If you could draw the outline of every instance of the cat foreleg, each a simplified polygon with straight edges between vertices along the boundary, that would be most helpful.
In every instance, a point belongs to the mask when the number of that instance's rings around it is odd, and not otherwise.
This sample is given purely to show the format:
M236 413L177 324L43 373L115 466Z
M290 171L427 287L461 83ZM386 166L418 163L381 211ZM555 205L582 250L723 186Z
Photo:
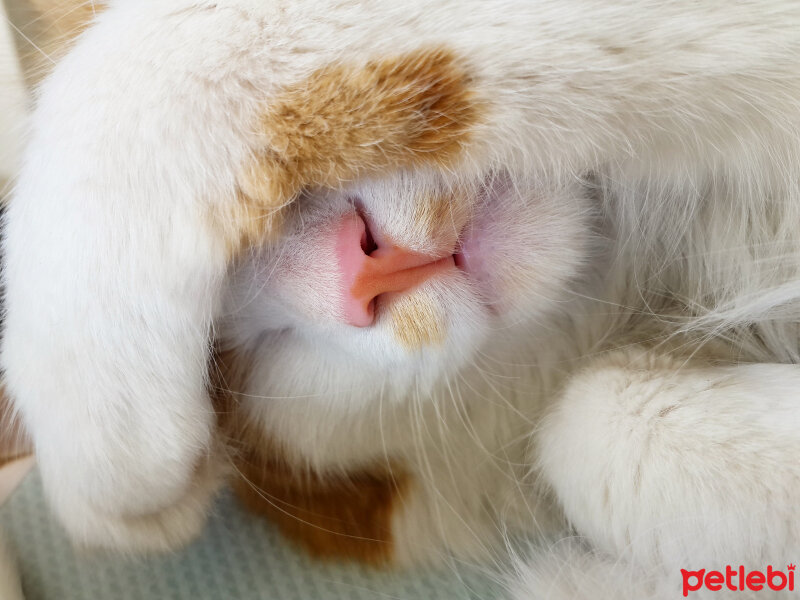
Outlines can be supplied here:
M792 560L800 546L800 462L796 459L800 453L800 366L779 364L702 365L641 350L626 350L609 354L577 374L568 383L558 403L541 428L536 446L537 460L547 481L552 485L570 523L600 551L647 569L665 569L677 578L681 569L723 569L726 564L760 567Z

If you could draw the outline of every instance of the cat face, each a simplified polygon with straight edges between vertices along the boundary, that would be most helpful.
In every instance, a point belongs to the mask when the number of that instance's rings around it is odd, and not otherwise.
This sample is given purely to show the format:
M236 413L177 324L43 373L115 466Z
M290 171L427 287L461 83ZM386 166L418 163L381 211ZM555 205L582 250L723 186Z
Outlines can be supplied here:
M285 234L278 243L248 254L233 272L225 305L222 330L223 345L258 349L250 390L263 396L290 397L328 396L349 404L367 402L377 394L404 397L411 389L424 393L496 345L515 346L528 342L568 294L569 283L577 276L587 251L589 233L587 204L577 186L551 191L501 171L478 181L453 183L435 175L404 174L361 182L341 191L312 192L300 199L285 223Z

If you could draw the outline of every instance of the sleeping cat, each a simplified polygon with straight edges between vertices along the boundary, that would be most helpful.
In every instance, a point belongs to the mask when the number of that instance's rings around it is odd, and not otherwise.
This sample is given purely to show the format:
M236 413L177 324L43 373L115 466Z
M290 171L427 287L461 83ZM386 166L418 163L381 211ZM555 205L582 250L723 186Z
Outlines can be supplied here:
M222 481L231 478L247 504L272 516L290 536L317 554L399 566L455 556L504 563L518 574L512 592L521 598L662 598L681 593L681 569L764 568L796 560L800 537L800 430L794 406L800 399L800 198L797 160L800 149L800 8L793 2L603 2L599 0L405 3L116 0L79 39L41 86L25 162L6 216L5 262L6 318L2 354L8 389L32 437L50 502L67 529L80 543L138 550L173 548L192 539L203 525L210 499ZM525 560L504 548L517 533L538 542Z

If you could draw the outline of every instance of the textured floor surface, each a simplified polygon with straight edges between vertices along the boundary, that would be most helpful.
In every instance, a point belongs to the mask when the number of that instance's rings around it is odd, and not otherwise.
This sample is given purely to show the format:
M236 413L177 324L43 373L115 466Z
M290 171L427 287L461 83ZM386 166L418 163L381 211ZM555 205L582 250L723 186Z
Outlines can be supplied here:
M293 550L268 523L244 513L228 493L220 497L204 535L187 549L172 555L133 560L105 554L86 554L74 551L57 523L50 517L42 495L41 481L34 470L0 510L0 525L18 556L27 600L339 600L393 599L406 600L492 600L501 597L499 586L488 577L466 567L451 566L440 571L399 574L380 573L352 565L320 564Z

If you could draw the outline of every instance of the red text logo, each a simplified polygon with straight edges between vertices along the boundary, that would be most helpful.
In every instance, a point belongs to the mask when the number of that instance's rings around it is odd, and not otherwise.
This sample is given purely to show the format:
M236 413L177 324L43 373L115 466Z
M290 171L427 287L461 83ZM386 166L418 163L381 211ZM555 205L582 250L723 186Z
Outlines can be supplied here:
M720 571L701 569L692 572L681 568L683 597L688 596L689 592L697 591L703 588L712 591L718 591L724 589L732 591L742 591L746 590L757 591L764 589L779 591L783 590L794 591L794 580L795 564L788 564L785 571L768 566L765 572L756 570L748 571L741 565L736 569L729 565L725 569L724 573Z

